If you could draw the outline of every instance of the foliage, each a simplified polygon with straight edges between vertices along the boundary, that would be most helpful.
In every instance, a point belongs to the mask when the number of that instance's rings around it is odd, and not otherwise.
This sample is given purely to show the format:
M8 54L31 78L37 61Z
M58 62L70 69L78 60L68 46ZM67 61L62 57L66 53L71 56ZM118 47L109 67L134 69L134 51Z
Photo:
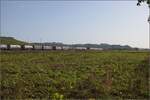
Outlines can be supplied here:
M19 44L17 45L28 44L25 42L17 40L12 37L0 37L0 44L16 44L14 45Z
M138 6L143 2L147 2L147 4L150 4L150 0L138 0L137 6L138 4Z
M62 99L60 100L67 99L96 99L100 98L117 99L122 99L126 98L131 99L148 99L149 95L148 94L148 72L149 68L148 61L148 56L149 56L148 52L139 52L117 51L103 51L99 52L93 51L44 51L46 52L38 51L6 51L0 53L0 68L2 77L0 87L1 85L1 91L0 96L1 94L2 99L56 99L54 100Z

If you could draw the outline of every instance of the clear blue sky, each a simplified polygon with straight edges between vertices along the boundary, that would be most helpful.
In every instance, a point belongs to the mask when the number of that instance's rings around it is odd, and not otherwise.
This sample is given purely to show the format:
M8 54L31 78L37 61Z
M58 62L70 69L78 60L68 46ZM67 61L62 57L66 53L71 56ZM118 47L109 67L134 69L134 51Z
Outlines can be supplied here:
M3 36L12 36L20 40L32 42L61 42L69 44L74 43L98 43L96 44L104 43L115 44L128 45L136 47L148 48L149 36L148 28L149 28L147 20L148 16L148 8L146 4L139 7L136 6L137 1L79 1L23 1L1 1L1 32Z

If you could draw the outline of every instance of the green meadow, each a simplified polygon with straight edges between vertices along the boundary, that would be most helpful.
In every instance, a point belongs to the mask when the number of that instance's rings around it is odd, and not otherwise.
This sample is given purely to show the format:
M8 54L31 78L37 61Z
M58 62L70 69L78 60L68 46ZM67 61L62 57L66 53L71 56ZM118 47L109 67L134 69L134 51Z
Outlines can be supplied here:
M4 99L48 99L60 100L67 99L125 99L123 98L130 99L148 99L149 95L149 85L148 81L149 73L149 52L140 52L118 51L2 51L0 54L0 60L1 82L0 84L1 88L0 94L3 100Z

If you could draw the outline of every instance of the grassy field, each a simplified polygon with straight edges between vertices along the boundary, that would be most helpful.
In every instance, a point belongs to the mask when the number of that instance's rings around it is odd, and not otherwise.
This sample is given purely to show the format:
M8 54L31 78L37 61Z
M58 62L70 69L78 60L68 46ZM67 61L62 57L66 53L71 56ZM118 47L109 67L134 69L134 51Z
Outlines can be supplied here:
M149 86L148 81L149 63L148 56L149 56L148 52L139 52L117 51L103 51L99 52L93 51L43 51L45 52L37 51L32 52L26 51L11 51L7 52L1 52L0 55L1 84L1 89L0 94L3 99L16 99L14 98L20 99L31 98L35 99L39 98L52 99L60 99L60 100L68 98L69 99L91 99L95 98L114 99L128 98L141 99L148 99L149 95L148 86Z
M23 41L19 40L18 40L12 37L0 37L0 44L11 44L18 45L29 44Z

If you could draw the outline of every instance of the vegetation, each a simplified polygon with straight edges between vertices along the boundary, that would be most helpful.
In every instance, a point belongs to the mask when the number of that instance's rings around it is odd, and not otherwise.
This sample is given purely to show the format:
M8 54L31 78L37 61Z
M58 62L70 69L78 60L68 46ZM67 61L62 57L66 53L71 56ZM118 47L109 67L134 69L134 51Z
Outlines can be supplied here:
M1 85L1 91L0 96L1 94L2 99L27 99L31 98L33 99L42 98L48 99L48 98L56 100L57 99L96 99L100 98L111 99L121 99L126 98L131 99L129 98L136 99L148 99L149 95L148 92L148 77L149 67L148 52L144 52L114 51L103 51L99 52L93 51L44 51L46 52L38 51L31 52L25 51L6 51L0 53L0 68L2 77L0 87Z
M138 0L137 6L138 5L139 5L143 2L147 2L147 4L150 4L150 0Z
M17 45L28 44L25 42L17 40L12 37L0 37L0 44L19 44Z
M20 45L24 44L37 45L44 45L59 46L63 46L78 47L85 47L98 48L102 48L106 50L135 50L135 48L133 48L127 45L121 46L123 45L112 45L104 43L100 44L73 44L67 45L69 44L65 44L58 42L46 43L48 42L44 43L28 43L18 40L14 39L16 38L10 37L0 37L0 44L16 44Z

